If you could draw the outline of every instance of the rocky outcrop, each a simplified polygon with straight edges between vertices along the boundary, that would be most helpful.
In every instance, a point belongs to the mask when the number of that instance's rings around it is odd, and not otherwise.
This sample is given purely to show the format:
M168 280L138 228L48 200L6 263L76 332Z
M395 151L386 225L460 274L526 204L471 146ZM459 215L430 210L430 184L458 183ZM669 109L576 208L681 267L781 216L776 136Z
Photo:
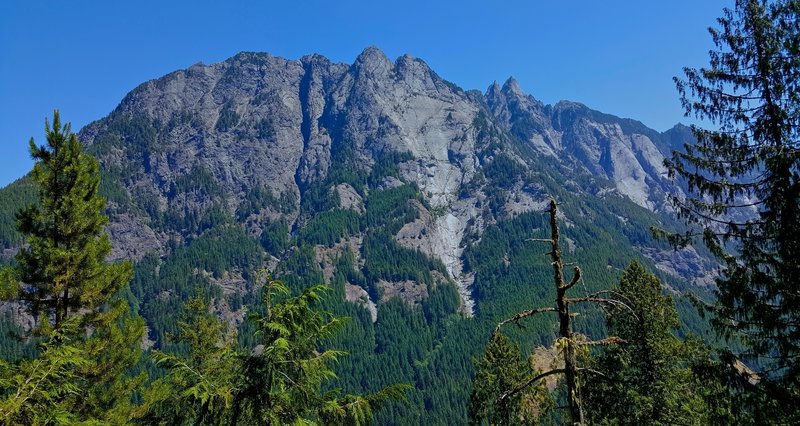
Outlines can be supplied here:
M352 209L359 213L364 213L365 210L362 197L358 193L350 184L339 184L334 187L334 189L339 200L340 207L346 209Z
M468 233L475 239L491 223L540 208L546 197L542 176L568 176L571 190L598 196L613 191L654 212L666 209L665 196L672 186L664 174L663 159L669 151L687 140L687 128L679 126L661 135L635 121L606 115L570 101L548 106L522 91L514 79L490 86L485 93L467 92L441 78L422 60L406 55L393 61L375 47L366 48L351 65L336 64L317 54L292 60L247 51L214 65L198 64L145 83L129 93L111 115L84 128L79 136L98 156L105 171L121 178L117 208L128 213L115 216L108 229L115 246L114 257L140 258L149 252L161 252L169 240L184 241L201 229L206 218L222 212L245 222L247 231L259 238L266 227L281 221L293 230L307 222L300 209L310 190L322 185L339 200L338 207L364 214L366 193L345 182L328 180L332 169L345 167L350 171L368 171L390 154L399 154L398 175L387 176L375 190L411 183L419 189L424 201L416 204L420 219L404 225L394 238L402 245L443 261L450 281L458 287L464 312L472 313L471 274L465 273L462 258ZM188 219L180 229L159 229L159 219L172 213ZM407 283L396 287L423 298L425 292ZM323 265L326 277L332 276L332 267ZM322 264L333 259L322 255Z
M163 242L150 227L142 223L141 218L128 214L119 214L114 217L115 220L108 225L105 229L110 239L115 242L108 260L113 261L127 259L138 261L148 253L155 252L160 252L163 245Z
M347 283L345 285L345 299L346 301L360 305L369 312L371 320L374 324L377 320L378 312L376 303L371 300L366 290L359 286Z
M663 163L665 156L686 139L684 128L677 126L664 134L660 134L633 120L619 118L594 111L579 103L562 101L553 106L545 105L531 96L524 94L514 79L510 78L501 88L496 82L486 93L487 104L497 123L542 154L551 157L568 166L577 166L596 177L607 179L614 183L616 190L641 206L653 211L666 209L666 193L672 186L668 180Z

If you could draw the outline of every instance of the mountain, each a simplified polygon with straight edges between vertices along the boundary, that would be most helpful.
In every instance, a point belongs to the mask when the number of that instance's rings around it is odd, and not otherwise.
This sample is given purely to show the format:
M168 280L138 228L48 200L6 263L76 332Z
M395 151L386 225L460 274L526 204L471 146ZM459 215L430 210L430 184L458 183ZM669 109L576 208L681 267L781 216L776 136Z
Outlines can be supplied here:
M549 268L542 249L527 240L547 231L542 212L551 195L562 203L565 242L570 256L584 266L586 291L612 285L631 258L640 259L657 271L677 293L704 285L710 263L694 250L675 252L650 237L650 225L675 226L667 201L668 194L681 189L667 178L662 159L693 137L684 125L659 133L634 120L618 118L566 100L549 106L522 92L513 78L482 93L464 90L438 76L424 61L405 55L393 62L376 48L366 48L351 65L333 63L318 54L292 61L262 53L242 53L214 65L197 64L145 83L130 92L111 114L82 128L78 137L100 161L111 222L107 229L115 248L113 256L137 261L129 299L149 323L148 343L170 350L169 334L176 331L174 320L183 300L198 291L206 291L218 313L237 327L258 297L250 273L263 264L295 289L323 281L332 286L330 309L353 318L337 344L352 353L340 366L337 386L356 391L377 389L386 383L409 382L416 385L408 404L392 404L377 418L380 424L463 424L473 356L482 350L492 326L510 313L552 300ZM33 199L31 183L24 178L1 190L0 239L7 260L22 241L13 228L13 210ZM552 340L551 326L543 319L531 323L545 345ZM597 315L588 314L580 326L589 333L603 328ZM684 309L684 321L690 328L703 329L690 309ZM246 328L240 330L242 344L248 344Z

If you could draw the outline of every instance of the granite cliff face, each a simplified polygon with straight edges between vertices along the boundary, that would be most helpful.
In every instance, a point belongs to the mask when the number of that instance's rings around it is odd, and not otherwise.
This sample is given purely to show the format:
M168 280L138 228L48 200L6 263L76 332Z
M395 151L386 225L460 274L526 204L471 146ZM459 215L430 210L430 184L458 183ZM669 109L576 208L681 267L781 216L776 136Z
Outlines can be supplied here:
M523 92L512 78L501 87L495 83L485 93L465 91L438 76L422 61L407 55L393 62L376 48L367 48L352 65L336 64L317 54L292 61L262 53L242 53L215 65L198 64L143 84L132 91L110 115L85 127L78 136L98 157L105 173L118 181L108 190L115 221L108 228L120 255L140 259L149 252L164 253L170 241L181 244L202 231L203 218L217 213L234 217L257 239L271 223L286 223L294 234L314 217L305 201L320 191L334 194L340 208L364 212L364 198L372 191L413 183L423 198L412 203L418 218L404 225L393 236L401 246L417 250L443 263L448 274L439 281L454 283L458 288L464 313L474 310L470 287L474 277L464 267L462 253L469 242L477 240L487 226L527 211L541 209L553 188L544 182L566 178L565 189L591 197L620 196L654 213L666 211L665 194L672 188L662 164L665 154L691 137L683 127L660 134L635 121L603 114L571 101L548 106ZM380 181L358 188L337 177L348 171L368 174L388 159L397 172L380 177ZM159 227L157 218L172 215L189 222L185 226ZM353 300L370 296L349 286ZM254 202L253 194L268 194L266 202ZM350 244L357 253L361 243L354 237ZM375 299L363 303L374 310ZM282 253L267 253L278 261Z
M124 297L148 325L142 347L170 351L185 300L200 295L208 298L210 308L237 331L242 346L254 351L258 343L246 314L263 306L255 271L265 267L295 294L314 284L329 283L323 309L349 319L330 345L351 354L335 367L338 378L330 385L347 393L370 393L394 383L412 383L407 402L389 403L376 415L375 424L466 424L473 369L497 323L520 311L553 304L552 268L544 246L530 240L550 235L546 210L550 195L558 199L564 257L584 270L576 294L585 295L614 286L632 258L643 263L674 291L686 330L702 334L704 328L680 292L712 284L708 254L690 249L677 252L651 238L650 225L678 229L665 197L676 190L664 175L663 157L692 138L682 125L661 134L633 120L614 117L568 101L549 106L522 92L513 78L484 92L466 91L441 78L422 61L407 55L392 61L376 48L367 48L351 65L334 63L317 54L290 61L263 53L242 53L214 65L198 64L143 84L131 91L111 114L81 129L78 137L99 160L102 177L100 191L107 199L110 222L106 229L114 245L113 259L134 259L134 277ZM0 265L6 264L25 240L14 228L14 212L36 200L36 187L28 177L0 190ZM525 344L551 346L556 336L550 317L527 318ZM17 304L0 303L0 322L12 319L25 330L34 322ZM604 320L599 312L586 311L576 321L576 328L590 336Z
M528 143L541 154L570 167L576 167L598 178L604 178L613 183L613 188L637 204L652 211L663 211L667 206L665 196L673 187L667 178L663 163L664 157L691 140L691 134L686 127L680 125L662 134L646 127L640 123L629 119L623 119L591 110L582 104L566 101L562 101L553 106L544 104L521 91L516 81L512 77L501 87L496 83L490 87L486 94L486 102L497 123L511 134Z

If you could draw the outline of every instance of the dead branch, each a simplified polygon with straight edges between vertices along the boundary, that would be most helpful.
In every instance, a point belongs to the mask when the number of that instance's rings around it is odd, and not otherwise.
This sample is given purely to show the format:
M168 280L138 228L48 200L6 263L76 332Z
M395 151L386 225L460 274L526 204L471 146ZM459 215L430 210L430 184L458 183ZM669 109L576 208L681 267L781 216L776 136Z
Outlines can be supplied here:
M603 339L590 341L584 341L574 342L578 345L587 346L604 346L612 344L616 344L624 342L624 340L616 336L612 336Z
M565 300L569 303L597 303L611 306L616 307L621 307L628 310L633 317L638 319L638 317L635 313L632 308L625 303L621 301L613 299L593 297L584 297L580 298L569 298Z
M519 384L513 388L503 393L496 399L495 404L499 404L530 386L538 381L555 374L562 374L566 373L566 369L562 368L560 369L553 369L537 375ZM577 368L575 372L587 372L602 376L606 376L604 374L596 370L585 368Z
M499 323L496 327L495 332L498 332L501 326L512 322L517 323L522 319L539 313L548 312L556 312L556 309L552 307L544 307L541 308L523 311L517 314L510 318Z
M535 376L531 378L509 390L500 395L495 402L497 404L501 403L508 398L518 393L534 383L542 379L551 375L558 374L562 374L566 372L566 369L553 369Z
M569 283L563 288L567 290L573 287L580 280L581 276L581 270L578 266L574 266L574 273L573 277Z

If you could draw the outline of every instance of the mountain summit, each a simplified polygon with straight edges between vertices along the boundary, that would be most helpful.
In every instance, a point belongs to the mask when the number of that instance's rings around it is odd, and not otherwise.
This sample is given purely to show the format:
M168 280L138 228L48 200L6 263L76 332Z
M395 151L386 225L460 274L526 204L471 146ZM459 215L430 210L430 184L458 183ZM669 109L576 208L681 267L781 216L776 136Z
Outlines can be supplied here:
M388 383L409 381L453 403L442 404L425 399L429 418L464 420L465 413L448 411L464 407L472 357L483 344L487 325L538 300L548 300L550 266L529 240L547 227L541 213L552 195L562 202L566 253L584 266L587 290L612 283L633 257L659 270L675 290L702 283L706 276L700 256L691 250L675 253L651 241L649 225L672 221L667 214L666 192L675 190L661 163L671 150L692 138L684 126L659 133L634 120L615 117L569 101L548 105L523 92L513 77L482 92L466 91L439 76L423 61L406 54L393 62L376 47L366 48L351 65L334 63L319 54L290 60L263 53L243 52L215 65L197 64L145 83L131 91L111 114L81 129L79 138L100 161L111 222L106 228L115 246L114 258L130 258L137 262L131 297L151 330L147 345L163 346L174 329L176 311L199 287L209 295L214 311L237 327L258 298L250 273L263 264L296 289L322 281L332 286L336 311L354 318L344 346L360 361L340 366L345 388L355 391L381 385L366 378L391 377L379 372L388 367L396 375ZM19 235L10 230L15 206L9 203L0 217L0 240L9 255L20 243ZM20 200L29 186L24 179L2 190L4 199Z

